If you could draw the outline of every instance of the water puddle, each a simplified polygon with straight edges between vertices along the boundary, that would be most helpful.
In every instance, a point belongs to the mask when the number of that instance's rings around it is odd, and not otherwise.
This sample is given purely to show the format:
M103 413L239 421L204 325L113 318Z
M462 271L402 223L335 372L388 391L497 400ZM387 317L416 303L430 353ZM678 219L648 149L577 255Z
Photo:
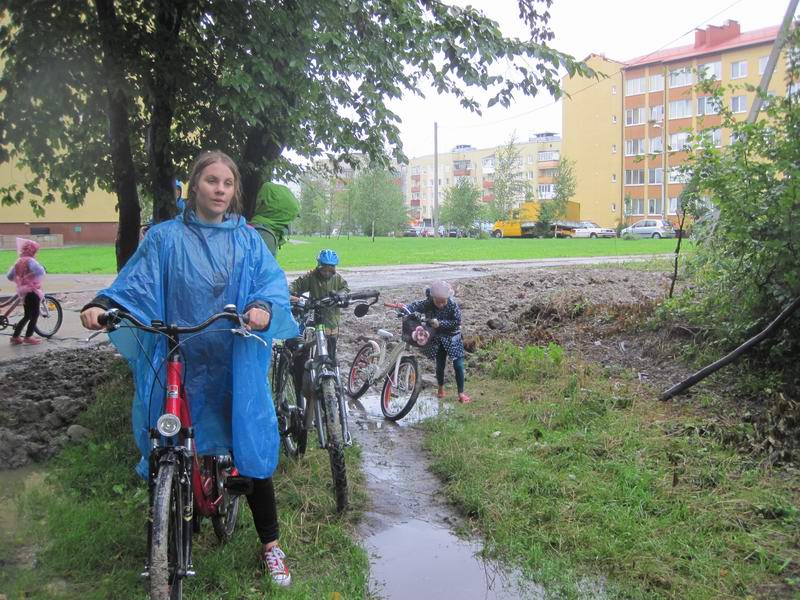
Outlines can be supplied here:
M544 589L523 582L517 573L506 574L497 564L480 558L481 547L479 543L459 539L446 528L418 520L410 520L389 528L368 538L366 544L371 560L371 593L387 599L413 598L417 600L451 598L462 600L509 600L545 598Z
M385 600L413 598L417 600L452 598L463 600L499 600L544 598L543 588L526 582L519 572L503 570L497 563L481 558L482 545L479 541L459 539L452 531L462 521L444 501L439 480L427 469L428 462L422 450L423 433L415 425L426 419L450 410L453 406L425 393L406 417L396 423L384 420L380 408L379 394L372 391L358 401L349 403L351 417L356 426L352 430L362 449L363 462L371 503L361 527L363 542L370 556L370 593Z

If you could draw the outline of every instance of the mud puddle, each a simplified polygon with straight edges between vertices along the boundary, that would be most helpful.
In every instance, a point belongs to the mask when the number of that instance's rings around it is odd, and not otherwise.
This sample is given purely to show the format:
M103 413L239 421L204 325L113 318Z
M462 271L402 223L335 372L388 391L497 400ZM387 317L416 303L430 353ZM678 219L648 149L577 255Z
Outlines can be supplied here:
M450 403L438 401L424 390L415 408L399 423L386 422L381 414L378 394L371 393L350 404L351 431L362 448L364 468L371 505L360 528L363 543L370 556L370 594L387 600L413 598L417 600L449 598L464 600L499 600L544 597L544 589L526 582L519 572L507 572L496 563L481 558L482 544L477 540L460 539L453 531L463 524L461 518L445 503L438 479L428 471L428 460L422 449L423 434L416 426L420 421L450 409Z

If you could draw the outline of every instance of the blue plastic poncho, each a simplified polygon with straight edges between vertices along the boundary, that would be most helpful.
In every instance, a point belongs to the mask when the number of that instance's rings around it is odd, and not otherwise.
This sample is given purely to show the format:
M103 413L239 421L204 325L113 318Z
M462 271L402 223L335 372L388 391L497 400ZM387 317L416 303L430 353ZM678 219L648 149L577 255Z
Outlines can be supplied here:
M273 338L282 339L297 336L298 327L291 315L285 275L256 232L239 216L212 225L199 222L192 212L187 225L181 216L153 227L111 286L100 293L120 305L144 323L157 319L183 326L199 324L228 304L235 304L240 313L253 302L262 301L271 304L272 316L269 327L265 332L255 332L270 345ZM235 465L243 475L258 478L270 477L277 464L279 451L279 434L267 376L272 351L256 340L232 335L230 322L218 321L203 333L181 338L185 372L185 386L195 432L198 454L232 453ZM166 339L162 336L124 328L112 334L112 340L133 370L136 390L132 411L133 434L144 458L149 452L148 430L160 416L164 399ZM147 463L144 459L139 466L139 472L146 475Z

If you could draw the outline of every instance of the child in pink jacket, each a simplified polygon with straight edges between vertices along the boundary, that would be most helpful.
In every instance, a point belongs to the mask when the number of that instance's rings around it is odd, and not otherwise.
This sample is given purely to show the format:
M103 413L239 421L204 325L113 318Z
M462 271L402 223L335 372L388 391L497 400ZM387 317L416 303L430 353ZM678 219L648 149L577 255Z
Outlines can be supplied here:
M40 304L44 296L41 286L45 273L44 268L36 261L34 257L39 248L39 244L35 241L17 237L16 241L19 258L7 273L7 278L15 283L18 296L23 300L24 308L24 317L14 326L13 335L10 341L13 346L22 343L33 345L40 344L42 340L32 336L39 316ZM25 337L21 339L20 334L27 323L27 328Z

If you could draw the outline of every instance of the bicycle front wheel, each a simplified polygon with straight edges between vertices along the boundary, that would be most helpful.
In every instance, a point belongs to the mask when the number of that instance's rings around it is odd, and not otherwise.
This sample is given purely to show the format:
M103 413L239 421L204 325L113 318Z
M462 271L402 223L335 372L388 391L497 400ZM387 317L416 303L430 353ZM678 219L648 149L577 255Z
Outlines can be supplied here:
M156 481L152 511L151 534L151 544L149 562L150 600L182 600L182 578L179 571L185 569L185 560L183 544L183 501L181 491L180 478L176 472L174 464L165 463L160 466Z
M342 427L339 417L339 405L336 390L336 384L333 378L327 378L322 381L324 419L326 430L327 446L331 467L337 511L341 512L345 510L348 504L347 481Z
M406 356L401 359L397 374L397 380L393 381L395 374L394 368L386 377L381 394L381 409L385 418L392 421L396 421L406 416L415 404L421 390L421 379L416 358L412 356Z
M372 344L368 343L360 348L353 361L351 367L347 380L347 390L350 397L355 400L361 397L369 388L370 384L368 375L370 367L376 365L379 358L379 352L377 352Z
M60 302L50 295L45 295L40 304L40 313L35 327L34 328L37 334L45 338L50 338L56 333L62 324L63 316L63 311Z

